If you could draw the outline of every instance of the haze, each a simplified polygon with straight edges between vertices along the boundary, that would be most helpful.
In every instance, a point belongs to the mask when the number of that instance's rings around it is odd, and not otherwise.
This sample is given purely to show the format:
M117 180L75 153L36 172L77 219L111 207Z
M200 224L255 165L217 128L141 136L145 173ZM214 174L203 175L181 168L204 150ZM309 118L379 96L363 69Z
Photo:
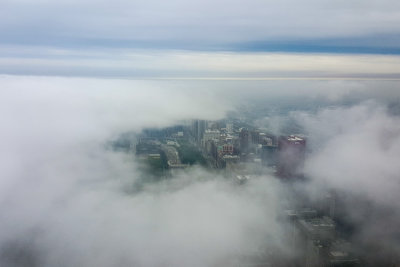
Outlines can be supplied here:
M165 3L161 1L40 1L3 1L0 10L0 176L0 266L255 266L323 266L300 261L302 249L293 245L292 228L286 211L319 207L327 193L336 195L341 208L337 225L345 230L339 236L354 245L357 266L398 266L400 262L399 224L400 220L400 122L399 59L400 7L397 1L364 1L359 3L320 1L172 1ZM150 175L139 154L133 150L146 130L162 130L168 127L184 126L185 138L206 158L205 140L197 140L190 123L201 120L222 132L232 122L243 124L235 130L238 138L245 125L278 137L296 135L307 138L306 150L301 179L284 179L269 165L258 168L243 160L243 170L254 172L248 181L238 184L231 174L208 164L195 163L169 175ZM128 135L129 149L115 149L114 144Z

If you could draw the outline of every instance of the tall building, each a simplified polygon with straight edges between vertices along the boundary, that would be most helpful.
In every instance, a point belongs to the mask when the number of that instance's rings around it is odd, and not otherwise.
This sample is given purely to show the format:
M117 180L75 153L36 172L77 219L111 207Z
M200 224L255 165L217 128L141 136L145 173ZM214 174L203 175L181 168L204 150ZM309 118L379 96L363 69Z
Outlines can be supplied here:
M191 131L192 135L195 141L196 140L197 142L198 126L198 120L192 120Z
M191 129L193 138L194 136L195 141L199 143L200 144L203 137L204 132L205 132L207 124L207 121L203 120L193 120L192 122Z
M241 153L247 153L248 150L250 146L251 140L251 136L249 130L242 128L239 134L240 145L240 149Z
M335 223L331 219L327 217L322 218L302 219L298 220L298 227L300 231L299 246L302 251L304 256L303 261L304 266L309 267L328 266L324 264L324 263L331 244L335 239Z
M317 210L307 209L303 209L298 211L287 211L290 229L291 243L292 247L297 253L294 266L317 267L321 266L332 267L346 267L359 266L359 261L356 257L353 249L350 243L338 237L336 230L336 224L330 217L317 217Z
M203 134L202 144L204 147L206 143L211 140L218 139L219 139L220 135L220 131L218 130L212 130L206 129Z
M262 163L264 166L276 166L276 155L277 147L271 144L272 145L262 145L261 153L261 157Z
M304 165L306 144L306 139L297 136L292 135L288 136L281 136L278 141L278 160L277 173L280 177L284 177L289 178L289 177L298 176L302 174L302 169Z
M256 131L252 131L250 132L251 138L251 143L254 144L259 144L261 139L261 136L259 131L255 130Z
M226 129L227 133L233 133L233 123L226 123Z
M204 133L206 129L207 123L205 120L198 120L197 135L197 142L200 144L203 137Z

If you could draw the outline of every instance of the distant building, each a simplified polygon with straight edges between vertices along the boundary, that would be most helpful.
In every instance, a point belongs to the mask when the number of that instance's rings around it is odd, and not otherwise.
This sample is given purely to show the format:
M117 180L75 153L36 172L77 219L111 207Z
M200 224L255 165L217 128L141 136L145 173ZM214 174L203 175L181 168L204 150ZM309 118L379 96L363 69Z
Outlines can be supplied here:
M331 192L327 192L323 197L320 202L320 207L321 212L327 216L328 216L333 219L335 219L336 201L336 193L333 191L329 191Z
M277 170L278 176L283 177L291 177L301 175L302 169L304 165L306 145L306 139L297 136L291 135L289 136L281 136L278 141Z
M240 159L239 156L235 155L224 155L222 158L225 163L225 166L226 170L231 171L233 171L237 169L238 165Z
M207 129L203 134L203 144L204 144L208 141L210 140L219 139L220 135L220 131L218 130L211 130Z
M226 129L227 133L233 133L233 124L231 123L226 123Z
M218 154L218 148L216 144L213 140L207 140L204 145L205 149L205 152L213 167L215 167L217 166Z
M224 155L228 154L232 155L234 150L234 146L231 144L224 144L223 147L222 152Z
M195 141L197 141L198 127L198 120L192 120L191 128L191 132L193 137Z
M256 131L252 131L250 132L251 140L251 144L256 145L256 144L260 144L260 140L261 136L259 131L255 130Z
M299 248L303 249L302 255L304 256L302 260L303 264L301 265L308 267L313 267L324 266L324 261L326 260L330 245L334 241L335 237L335 224L331 219L327 217L322 218L302 219L298 220L298 226L300 238L298 238L299 244Z
M201 144L201 141L203 137L203 135L207 127L207 121L203 120L193 120L192 122L191 129L192 135L195 141L199 144Z
M241 153L247 153L247 152L249 149L251 141L251 136L249 130L242 128L239 134L240 145L240 149Z
M344 240L340 239L334 241L331 245L328 255L324 262L326 266L335 267L344 266L348 267L355 266L359 266L360 264L359 260L355 257L353 250L353 249L350 243Z
M203 140L203 136L206 129L206 124L208 123L204 120L198 120L197 135L197 141L200 145L202 138Z
M261 152L261 156L262 164L265 166L275 166L277 163L277 146L272 145L272 143L267 144L269 145L262 145Z
M323 266L330 267L359 266L359 262L352 250L352 247L350 243L342 239L337 239L335 222L330 217L317 217L317 211L310 209L304 209L306 210L294 211L288 211L288 218L292 229L292 244L293 248L299 251L297 266L316 267Z

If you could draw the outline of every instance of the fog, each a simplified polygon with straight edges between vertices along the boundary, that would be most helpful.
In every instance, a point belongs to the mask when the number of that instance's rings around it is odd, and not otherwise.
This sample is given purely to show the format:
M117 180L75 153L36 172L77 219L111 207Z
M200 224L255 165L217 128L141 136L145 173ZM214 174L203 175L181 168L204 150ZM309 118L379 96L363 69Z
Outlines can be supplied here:
M237 264L242 255L261 255L267 258L274 252L292 254L287 245L285 224L281 220L282 211L291 206L288 185L269 175L256 177L243 186L238 186L215 172L199 167L193 167L171 179L146 184L139 190L133 190L139 178L144 176L132 154L110 150L106 144L126 131L139 132L146 127L166 127L194 118L212 120L222 119L232 112L253 112L258 123L268 122L269 115L261 113L282 106L273 119L289 118L296 121L308 136L310 153L304 169L310 180L304 187L306 191L312 192L322 187L335 189L351 196L345 199L347 212L353 222L360 222L359 230L353 237L354 241L364 245L366 239L373 238L384 252L399 248L398 236L399 184L400 136L399 119L395 109L388 109L389 104L398 103L397 82L335 81L214 82L129 80L0 76L1 167L0 194L0 265L9 266L231 266ZM380 218L386 208L394 212ZM365 212L365 200L372 204ZM369 215L370 221L363 220L365 214ZM386 242L391 248L382 247Z
M359 105L347 108L335 108L323 110L313 117L304 116L302 122L310 130L311 140L315 141L315 150L309 160L307 168L312 176L325 181L339 188L365 194L373 200L381 203L397 205L399 185L398 175L400 171L400 167L397 163L400 159L400 121L398 116L390 116L385 108L373 102L367 102Z
M372 100L352 107L326 109L313 116L302 114L300 120L309 131L314 151L307 162L306 171L313 180L313 187L328 187L344 193L339 195L339 199L346 215L346 221L355 225L353 240L357 245L362 247L370 260L369 265L384 265L395 264L387 259L400 254L400 245L398 225L400 221L400 197L398 193L400 189L400 166L400 119L398 115L394 115L389 112L387 107L380 105Z
M200 99L199 92L174 88L167 84L163 87L151 83L119 81L28 77L24 78L2 77L1 119L4 129L1 134L2 145L1 214L1 262L8 266L165 266L205 266L228 263L237 255L256 252L265 246L265 238L278 245L280 228L274 215L278 206L276 197L278 192L270 187L275 181L256 181L245 189L239 189L228 183L224 183L205 170L193 169L175 180L148 186L143 191L132 194L127 193L139 176L133 156L107 150L105 143L124 131L139 131L144 127L159 127L171 125L185 119L193 118L220 119L229 108L221 101L206 90L202 90Z

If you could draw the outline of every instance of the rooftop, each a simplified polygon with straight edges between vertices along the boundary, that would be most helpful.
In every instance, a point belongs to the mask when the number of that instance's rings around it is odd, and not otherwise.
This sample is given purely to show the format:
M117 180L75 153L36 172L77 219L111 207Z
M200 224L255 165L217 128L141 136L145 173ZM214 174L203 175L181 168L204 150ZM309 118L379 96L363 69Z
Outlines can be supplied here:
M287 140L290 141L303 141L304 139L294 135L289 135L291 136L288 136Z

